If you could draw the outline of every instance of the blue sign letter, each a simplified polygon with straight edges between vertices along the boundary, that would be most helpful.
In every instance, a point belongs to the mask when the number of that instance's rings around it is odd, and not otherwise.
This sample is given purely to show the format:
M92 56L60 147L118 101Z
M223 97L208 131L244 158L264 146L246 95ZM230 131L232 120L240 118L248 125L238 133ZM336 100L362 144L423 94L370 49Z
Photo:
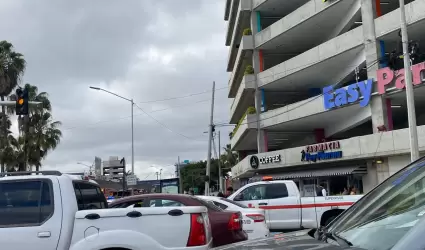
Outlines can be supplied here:
M372 87L373 83L372 79L369 79L358 83L361 95L363 96L363 98L360 102L360 106L363 107L367 106L369 104L371 96L372 91Z
M329 109L331 109L335 107L335 105L333 101L334 96L333 91L333 86L331 85L323 88L323 94L324 106L326 110Z

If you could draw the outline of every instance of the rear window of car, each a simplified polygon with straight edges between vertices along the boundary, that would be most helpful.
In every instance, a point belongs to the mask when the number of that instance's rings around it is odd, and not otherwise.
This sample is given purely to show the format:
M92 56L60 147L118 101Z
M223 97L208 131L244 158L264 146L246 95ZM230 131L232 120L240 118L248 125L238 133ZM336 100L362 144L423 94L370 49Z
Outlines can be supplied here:
M52 182L46 178L42 180L9 181L4 181L0 182L0 228L9 227L35 226L43 224L46 221L54 214L54 207L52 186Z
M193 199L197 201L202 204L202 206L208 207L207 208L207 209L219 212L224 211L224 210L210 202L204 200L196 197L190 197Z
M82 181L74 181L73 186L74 184L74 189L78 206L78 210L98 209L109 208L105 197L99 186L93 184L88 182Z
M220 198L220 200L222 200L226 202L230 203L236 206L243 208L249 208L248 206L238 203L232 200L230 200L226 198Z

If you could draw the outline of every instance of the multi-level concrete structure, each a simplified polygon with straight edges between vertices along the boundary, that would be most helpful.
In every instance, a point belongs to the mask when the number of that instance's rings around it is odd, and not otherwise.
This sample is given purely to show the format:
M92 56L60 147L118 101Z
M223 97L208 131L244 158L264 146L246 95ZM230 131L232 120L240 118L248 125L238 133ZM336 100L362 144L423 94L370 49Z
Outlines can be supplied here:
M125 168L121 162L122 161L117 158L119 157L112 156L110 158L109 156L109 161L103 161L103 176L104 176L109 180L116 180L114 181L122 180L123 176L125 172Z
M366 192L410 162L405 93L400 79L402 72L388 68L388 54L399 47L400 12L397 0L255 0L227 0L224 19L229 22L225 42L229 49L227 69L230 73L228 98L234 98L230 110L230 123L236 125L231 137L232 150L239 152L241 161L232 168L232 176L242 183L267 175L295 180L302 190L308 194L311 183L323 182L331 194L340 193L348 184ZM406 1L406 10L409 39L425 43L425 0ZM422 74L425 64L418 64L414 70L416 105L420 151L425 150L425 119L422 110L425 105L424 98L419 97L424 94Z

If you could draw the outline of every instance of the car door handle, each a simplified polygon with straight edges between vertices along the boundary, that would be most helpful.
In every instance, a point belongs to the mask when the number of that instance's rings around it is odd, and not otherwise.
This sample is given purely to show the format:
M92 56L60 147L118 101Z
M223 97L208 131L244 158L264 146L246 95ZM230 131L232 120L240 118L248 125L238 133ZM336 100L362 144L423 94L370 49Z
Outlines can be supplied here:
M51 232L47 231L45 232L39 232L37 235L38 238L49 238L51 236Z
M269 203L259 203L259 205L267 205Z
M128 213L127 214L126 216L131 218L135 218L143 216L142 215L142 213L138 211L132 211Z
M92 220L99 219L100 217L100 215L95 213L91 213L93 214L88 214L84 217L87 219Z
M184 214L182 210L176 209L172 209L174 210L171 210L167 213L171 216L180 216Z

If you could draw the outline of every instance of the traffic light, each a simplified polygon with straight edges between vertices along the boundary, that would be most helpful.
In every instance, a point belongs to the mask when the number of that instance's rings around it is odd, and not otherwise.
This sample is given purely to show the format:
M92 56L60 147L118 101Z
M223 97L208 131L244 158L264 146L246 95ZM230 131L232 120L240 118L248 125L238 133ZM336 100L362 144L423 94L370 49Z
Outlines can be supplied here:
M16 115L28 115L28 93L27 89L22 90L21 88L20 88L16 90Z

